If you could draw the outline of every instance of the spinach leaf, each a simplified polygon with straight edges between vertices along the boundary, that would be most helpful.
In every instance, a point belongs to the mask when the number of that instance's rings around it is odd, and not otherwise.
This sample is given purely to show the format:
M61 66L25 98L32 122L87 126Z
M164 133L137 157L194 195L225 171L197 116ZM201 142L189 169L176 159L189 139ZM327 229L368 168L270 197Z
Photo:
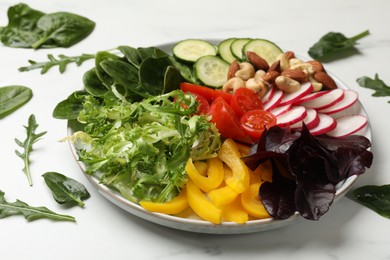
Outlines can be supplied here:
M87 199L91 196L84 185L77 181L62 174L55 172L47 172L42 175L46 183L52 192L54 198L56 202L60 204L69 203L75 203L82 208L85 204L83 200Z
M46 218L59 221L70 221L74 222L76 221L74 217L68 215L64 215L56 213L52 211L45 207L34 207L30 206L26 203L20 200L16 200L15 202L11 203L7 202L4 197L5 193L0 190L0 218L5 218L13 215L20 214L24 216L26 220L31 221L43 218Z
M29 158L31 153L33 149L33 144L37 142L46 132L47 131L36 134L35 132L38 127L38 125L36 122L35 116L33 114L29 117L28 121L28 125L24 126L27 132L27 136L25 140L23 142L19 141L21 140L15 139L16 144L25 150L24 151L23 153L22 153L15 149L15 153L21 158L22 158L24 165L23 171L26 175L28 179L29 185L31 186L33 185L30 170L30 162Z
M386 185L378 186L373 185L369 185L358 188L353 191L353 197L356 201L369 208L373 210L382 216L390 219L390 184Z
M49 61L42 62L38 62L33 60L29 60L27 61L31 64L28 66L24 66L19 68L19 71L23 72L32 70L37 69L41 69L41 74L45 74L48 71L53 67L55 66L59 66L59 69L60 73L63 73L69 63L74 63L78 66L79 66L86 61L95 58L95 54L84 54L76 56L67 56L62 54L58 55L58 58L54 57L54 55L50 54L47 55Z
M53 117L59 119L66 119L68 120L77 119L79 113L83 108L84 97L87 95L87 91L76 91L73 93L66 99L57 104L52 114Z
M2 43L9 47L26 48L30 48L32 44L38 40L41 33L42 33L40 29L36 26L38 21L44 14L43 12L30 8L28 5L21 3L16 5L9 8L7 13L9 22L6 27L1 27L0 34L0 38Z
M94 22L84 17L74 14L66 12L59 12L55 13L49 14L43 16L39 19L37 23L37 27L43 31L44 31L44 35L36 42L32 46L35 50L44 44L51 47L69 47L73 45L87 37L93 30L95 26Z
M93 68L84 73L83 78L83 82L85 90L92 95L98 97L103 97L109 90L100 80L97 74L97 70L96 67Z
M2 43L9 47L22 48L44 48L69 47L84 39L94 30L95 24L94 22L86 18L73 13L61 12L46 14L40 11L35 10L24 4L19 4L8 8L8 25L0 28L0 38Z
M96 72L98 77L101 81L103 85L107 87L109 90L114 83L114 81L110 75L102 68L101 63L107 60L120 60L120 57L116 55L106 51L98 51L96 55L95 60L95 64Z
M17 86L12 86L0 87L0 119L6 116L25 104L26 103L32 98L32 91L30 88L23 86L19 86L15 85Z
M375 91L372 95L372 96L377 97L390 96L390 86L386 85L384 81L382 81L379 77L376 73L374 79L365 76L361 77L356 80L358 84L362 87L368 88L373 90ZM390 103L390 101L387 102Z
M130 46L119 46L118 48L124 55L129 63L130 63L139 69L140 65L141 65L142 59L137 49Z
M308 54L313 58L318 60L333 59L338 58L332 55L337 54L343 51L352 50L357 43L358 40L369 35L369 31L367 30L359 34L350 38L347 37L341 33L335 32L330 32L321 37L319 41L316 43L309 49Z

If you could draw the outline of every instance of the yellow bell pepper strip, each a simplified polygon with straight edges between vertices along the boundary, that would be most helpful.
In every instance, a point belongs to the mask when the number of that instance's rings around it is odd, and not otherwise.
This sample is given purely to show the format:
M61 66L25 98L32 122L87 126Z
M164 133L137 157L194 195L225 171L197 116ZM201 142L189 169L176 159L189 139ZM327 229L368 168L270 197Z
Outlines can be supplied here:
M220 224L222 220L222 210L212 203L207 197L195 184L191 179L188 179L186 187L187 191L187 200L190 206L198 216L212 223L216 224Z
M243 224L247 222L249 218L248 214L244 209L241 203L240 197L237 197L233 202L225 207L223 211L223 217L224 221L228 221L233 222L240 224Z
M252 184L251 184L248 190L247 190L241 194L241 202L243 207L248 213L250 215L259 219L270 218L270 216L264 207L263 203L260 200L258 196L259 189L261 184L260 182Z
M197 169L193 163L192 158L189 158L186 165L186 171L188 175L197 186L202 190L207 192L217 188L223 182L224 176L223 163L219 158L215 157L216 158L211 158L207 160L208 167L207 172L207 176L202 176Z
M240 143L236 143L236 144L241 155L242 156L247 156L249 154L250 146Z
M259 164L259 165L255 170L251 171L251 183L262 182L266 181L268 182L272 182L272 167L270 159L260 164Z
M178 196L167 202L154 202L150 201L142 200L138 203L145 209L153 212L157 212L167 214L177 214L181 212L187 208L188 204L186 195L186 191L187 190L183 189Z
M197 161L193 162L194 165L197 170L198 170L199 174L203 176L207 176L207 174L208 164L206 162L200 161Z
M249 169L241 159L241 155L239 151L235 142L231 139L226 139L221 146L218 152L218 157L231 168L232 172L232 176L225 176L225 181L227 185L237 192L241 193L248 189L250 182L250 176Z
M207 195L213 202L216 206L221 207L227 205L231 203L236 199L239 194L240 193L238 193L228 186L223 186L225 187L218 188L209 192Z

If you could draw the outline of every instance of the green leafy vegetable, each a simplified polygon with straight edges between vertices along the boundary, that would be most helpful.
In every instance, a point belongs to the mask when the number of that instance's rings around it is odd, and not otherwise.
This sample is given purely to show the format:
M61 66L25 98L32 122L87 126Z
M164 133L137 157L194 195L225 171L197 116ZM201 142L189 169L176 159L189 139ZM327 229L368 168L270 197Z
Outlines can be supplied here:
M32 97L32 91L30 88L23 86L19 86L15 85L17 86L12 86L0 87L0 118L2 118L8 115L29 101Z
M26 175L27 176L29 185L31 186L33 185L32 180L30 169L30 160L29 158L31 153L33 149L33 144L37 142L46 132L47 131L36 134L35 132L38 127L38 125L36 122L35 116L33 114L29 117L28 121L28 125L23 127L27 130L27 135L26 139L22 142L20 140L16 139L15 140L16 144L25 150L22 153L15 149L15 153L21 158L22 158L24 165L23 171Z
M86 96L83 109L78 116L78 121L84 124L84 130L75 133L67 139L75 142L80 160L85 163L88 174L95 174L103 184L116 188L126 198L132 201L138 201L142 199L161 202L170 200L178 194L186 181L185 164L190 156L195 160L205 159L215 156L221 142L216 128L203 116L191 116L196 113L198 104L194 96L185 94L178 90L162 95L150 97L139 102L130 103L113 88L113 93L118 96L115 102L107 104L91 96Z
M48 54L47 56L49 61L42 62L38 62L31 60L27 61L31 64L28 66L24 66L19 68L19 71L23 72L32 70L37 69L41 69L41 74L44 74L49 71L52 67L57 66L59 66L59 70L61 74L62 73L66 70L67 65L70 63L74 63L78 66L79 66L84 62L88 60L96 58L94 54L84 54L77 56L67 56L62 54L58 55L58 58L55 58L52 54Z
M2 191L0 191L0 218L5 218L13 215L20 214L24 216L26 220L31 221L43 218L46 218L59 221L70 221L74 222L76 221L74 217L68 215L64 215L56 213L52 211L45 207L33 207L22 201L18 200L12 203L7 202L4 197L5 193Z
M378 186L373 185L369 185L358 188L353 191L353 196L355 200L369 208L370 208L382 216L390 219L390 184L386 185Z
M330 32L326 34L316 43L309 49L308 54L313 58L319 60L323 60L331 58L337 58L332 55L340 53L340 52L353 49L356 44L358 40L369 35L369 31L367 30L357 35L349 38L340 33L336 32Z
M46 183L52 192L54 198L56 202L60 204L69 203L75 203L81 207L82 207L86 204L82 200L89 199L90 195L85 186L77 181L62 174L55 172L47 172L41 176L43 176Z
M42 48L69 47L86 38L93 30L95 26L94 22L86 18L73 13L63 12L59 12L48 14L33 9L25 4L21 3L8 8L8 26L0 28L0 38L3 44L10 47L21 48L31 48L35 49Z
M382 81L376 73L374 79L364 76L357 79L357 83L362 87L368 88L374 90L375 92L371 95L377 97L390 96L390 86L386 85L384 81ZM390 103L390 101L387 102Z

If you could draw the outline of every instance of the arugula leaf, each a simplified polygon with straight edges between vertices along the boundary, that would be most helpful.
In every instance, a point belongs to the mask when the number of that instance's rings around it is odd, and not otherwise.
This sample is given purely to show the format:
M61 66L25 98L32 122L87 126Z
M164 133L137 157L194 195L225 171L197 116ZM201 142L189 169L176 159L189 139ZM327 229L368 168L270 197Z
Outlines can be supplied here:
M31 221L43 218L46 218L59 221L70 221L74 222L76 221L74 217L68 215L64 215L56 213L52 211L45 207L34 207L30 206L26 203L20 200L16 200L15 202L11 203L7 202L4 197L5 193L0 190L0 218L5 218L13 215L20 214L24 216L26 220Z
M46 131L36 134L35 131L38 127L38 125L36 122L35 116L33 114L29 117L28 121L28 125L23 127L27 130L27 136L26 138L23 142L19 141L21 140L15 139L16 144L24 149L24 152L22 153L15 149L15 153L23 160L24 164L23 172L25 173L28 179L28 182L31 187L33 185L31 176L30 167L30 160L29 158L31 153L33 149L33 144L37 142L45 133L46 135Z
M377 97L390 96L390 86L386 85L379 77L376 73L374 79L364 76L359 78L356 80L358 84L362 87L368 88L374 90L375 92L371 95ZM390 103L390 101L387 102Z
M62 174L55 172L47 172L42 175L46 183L52 192L54 198L56 202L60 204L69 203L75 203L82 208L85 204L82 200L89 199L90 195L85 186L77 181Z
M30 88L23 86L19 86L15 85L17 86L12 86L0 87L0 119L6 116L25 104L26 103L32 98L32 91Z
M369 35L369 31L367 30L359 34L350 38L347 37L341 33L337 32L330 32L321 37L319 41L316 43L309 49L308 54L313 58L319 60L323 60L333 58L338 58L332 55L339 53L343 51L350 50L356 45L358 40Z
M59 66L59 70L61 74L62 73L65 72L66 68L69 63L74 63L78 66L79 66L84 62L91 59L94 59L96 55L94 54L84 54L76 56L67 56L62 54L58 55L58 58L54 57L54 55L50 54L47 55L49 61L42 62L38 62L33 60L27 60L30 64L30 66L24 66L19 68L18 70L22 72L28 71L36 69L41 69L41 74L45 74L47 72L53 67L55 66Z
M386 185L378 186L373 185L369 185L358 188L353 191L353 197L356 201L369 208L373 210L382 216L390 219L390 184Z

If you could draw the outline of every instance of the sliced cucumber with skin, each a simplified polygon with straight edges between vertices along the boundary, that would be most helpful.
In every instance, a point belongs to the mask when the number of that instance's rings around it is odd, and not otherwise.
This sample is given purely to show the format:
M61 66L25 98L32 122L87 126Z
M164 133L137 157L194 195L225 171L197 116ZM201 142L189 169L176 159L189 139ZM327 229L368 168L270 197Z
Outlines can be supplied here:
M214 56L217 55L217 51L216 47L212 44L204 40L194 39L188 39L179 42L175 44L172 50L174 56L180 60L188 62L196 62L199 58L203 56L210 55Z
M237 39L235 38L228 38L219 43L218 48L218 52L222 59L229 63L230 63L237 59L236 58L233 54L231 50L231 44Z
M252 40L253 39L247 38L238 38L232 42L231 47L231 51L234 56L237 60L242 61L244 57L243 56L243 48L246 44Z
M267 61L270 66L274 63L279 55L283 52L279 46L272 42L264 39L253 39L246 44L244 45L243 50L244 55L249 51L250 51L254 52Z
M222 87L227 80L227 76L230 65L226 61L221 58L217 56L207 55L209 56L204 56L198 59L194 65L194 68L198 79L204 84L210 87L217 88Z

